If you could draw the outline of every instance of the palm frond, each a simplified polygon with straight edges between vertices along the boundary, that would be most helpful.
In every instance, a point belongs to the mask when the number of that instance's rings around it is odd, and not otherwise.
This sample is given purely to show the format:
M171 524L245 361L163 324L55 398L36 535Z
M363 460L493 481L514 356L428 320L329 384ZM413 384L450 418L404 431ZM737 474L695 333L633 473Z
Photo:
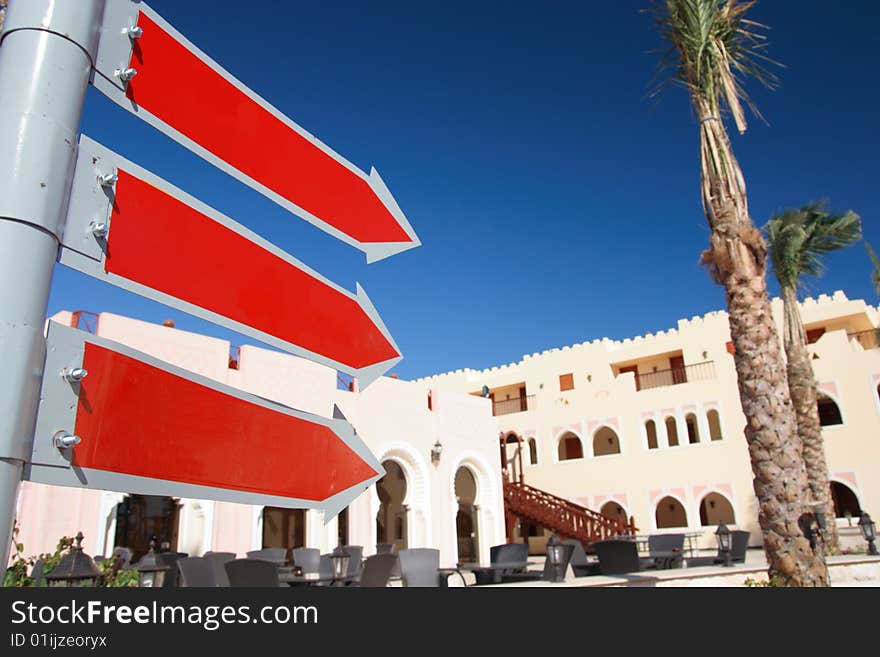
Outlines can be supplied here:
M764 227L768 245L768 253L780 286L796 289L804 276L820 277L824 272L824 257L827 253L847 247L861 238L861 219L856 213L849 211L839 214L831 214L825 210L825 202L811 202L799 209L788 209L774 215Z
M865 245L874 266L872 273L872 281L875 287L877 294L880 295L880 260L869 244L866 241Z
M745 132L747 125L744 109L745 105L758 117L763 118L745 90L743 81L750 77L770 88L775 88L779 80L764 64L779 65L766 55L767 39L762 32L766 26L746 18L747 13L755 4L757 0L652 0L650 12L654 14L661 34L672 46L659 64L659 72L671 74L687 86L695 102L706 102L717 119L724 110L732 116L740 133Z

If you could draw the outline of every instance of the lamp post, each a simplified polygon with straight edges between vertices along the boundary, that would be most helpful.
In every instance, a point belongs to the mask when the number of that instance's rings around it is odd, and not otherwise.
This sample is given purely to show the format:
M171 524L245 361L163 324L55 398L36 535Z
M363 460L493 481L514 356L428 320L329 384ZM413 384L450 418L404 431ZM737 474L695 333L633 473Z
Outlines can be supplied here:
M564 580L564 572L563 567L565 546L560 540L554 532L548 541L546 547L546 558L550 566L550 582L560 582Z
M728 527L724 524L720 524L715 533L719 551L724 559L724 566L728 567L732 566L731 559L731 533Z
M101 573L90 556L84 552L81 543L84 537L81 531L76 535L76 545L71 547L68 553L63 556L56 567L45 577L50 587L95 587Z
M159 588L163 586L166 572L171 568L168 565L162 564L157 557L154 550L155 546L155 541L151 540L149 550L136 564L136 568L139 574L139 587L146 587Z
M858 525L863 537L868 543L868 555L878 555L878 551L875 542L876 538L875 527L875 523L867 512L862 512Z

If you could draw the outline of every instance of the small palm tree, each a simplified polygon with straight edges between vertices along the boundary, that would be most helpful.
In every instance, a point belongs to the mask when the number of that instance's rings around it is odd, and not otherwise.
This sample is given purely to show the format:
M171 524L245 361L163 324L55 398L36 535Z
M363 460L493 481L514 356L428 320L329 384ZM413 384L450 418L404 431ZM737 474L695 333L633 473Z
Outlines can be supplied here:
M753 107L742 85L746 76L772 87L776 79L767 70L766 42L759 24L747 18L753 0L654 0L653 9L662 35L672 46L660 65L688 90L699 127L702 201L710 232L710 246L701 256L716 281L725 288L740 398L746 420L745 435L749 448L765 551L770 567L768 572L789 586L828 586L828 576L822 553L814 550L798 527L798 520L808 510L806 475L789 391L785 366L766 287L766 244L749 216L745 182L725 128L724 118L730 116L741 134L747 129L744 106Z
M880 295L880 260L869 244L866 241L866 248L874 266L872 273L872 281L878 295Z
M819 277L824 271L823 256L829 252L849 246L861 238L860 217L851 211L835 215L825 212L822 202L815 202L798 209L789 209L773 216L764 228L769 247L769 253L780 288L784 306L784 345L787 357L787 370L789 386L803 449L803 455L809 486L814 502L824 504L827 518L835 518L829 482L817 402L817 387L807 346L806 335L797 300L797 291L804 276ZM828 544L834 548L837 544L836 526L831 522Z

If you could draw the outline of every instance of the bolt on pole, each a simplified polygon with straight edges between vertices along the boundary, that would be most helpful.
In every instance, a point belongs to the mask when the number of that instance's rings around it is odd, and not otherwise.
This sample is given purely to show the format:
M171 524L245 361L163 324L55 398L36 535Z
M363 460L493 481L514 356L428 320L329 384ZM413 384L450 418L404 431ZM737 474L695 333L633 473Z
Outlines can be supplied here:
M30 458L46 349L44 332L52 272L63 230L75 162L82 107L96 52L105 0L11 0L7 9L0 46L0 238L0 360L4 368L4 381L0 388L0 564L5 568L11 546L11 531L25 462ZM35 438L53 441L52 436Z

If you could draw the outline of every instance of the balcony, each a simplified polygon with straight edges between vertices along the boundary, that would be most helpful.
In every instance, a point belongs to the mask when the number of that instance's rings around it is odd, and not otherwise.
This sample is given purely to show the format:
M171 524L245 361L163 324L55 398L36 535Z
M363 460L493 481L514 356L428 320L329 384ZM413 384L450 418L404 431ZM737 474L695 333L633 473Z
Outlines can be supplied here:
M527 411L535 409L535 394L527 396L493 402L493 416L498 416Z
M875 349L880 347L880 329L868 329L868 330L850 333L846 335L851 341L858 342L861 346L863 350Z
M689 382L708 380L716 378L714 361L707 361L699 363L642 374L635 373L635 382L637 391L682 384Z

